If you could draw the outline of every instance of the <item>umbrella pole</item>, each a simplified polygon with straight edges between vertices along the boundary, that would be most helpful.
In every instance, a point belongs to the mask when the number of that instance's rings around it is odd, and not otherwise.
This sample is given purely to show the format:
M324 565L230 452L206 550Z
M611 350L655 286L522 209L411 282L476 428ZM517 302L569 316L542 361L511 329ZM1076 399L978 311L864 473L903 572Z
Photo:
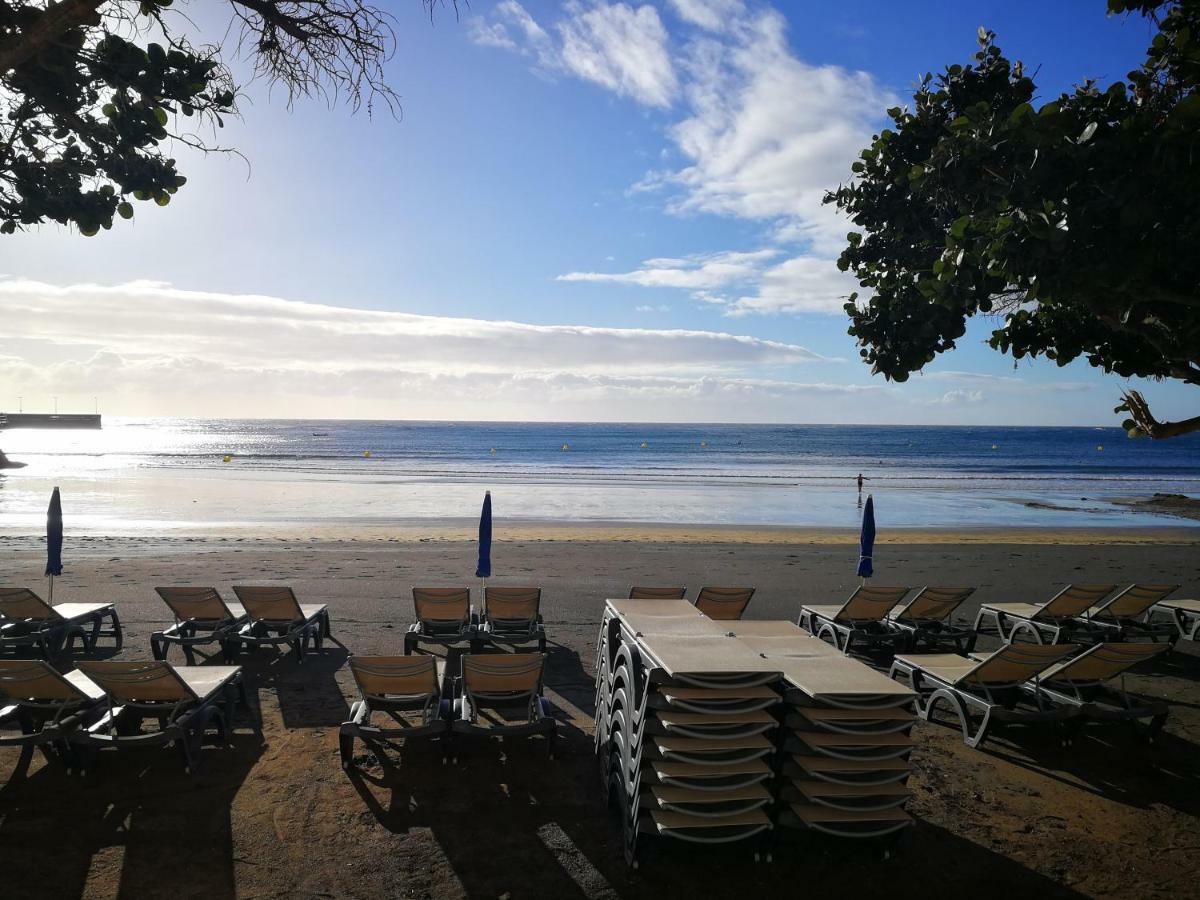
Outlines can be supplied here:
M49 588L48 586L49 603L52 605L53 603L54 575L48 575Z

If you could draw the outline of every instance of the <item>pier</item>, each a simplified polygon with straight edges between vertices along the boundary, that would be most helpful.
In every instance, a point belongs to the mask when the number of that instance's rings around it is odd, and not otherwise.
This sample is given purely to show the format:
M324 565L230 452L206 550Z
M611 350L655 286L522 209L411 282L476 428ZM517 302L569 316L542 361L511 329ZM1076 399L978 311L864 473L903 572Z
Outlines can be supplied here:
M0 430L20 428L61 429L101 429L101 414L72 414L0 413Z

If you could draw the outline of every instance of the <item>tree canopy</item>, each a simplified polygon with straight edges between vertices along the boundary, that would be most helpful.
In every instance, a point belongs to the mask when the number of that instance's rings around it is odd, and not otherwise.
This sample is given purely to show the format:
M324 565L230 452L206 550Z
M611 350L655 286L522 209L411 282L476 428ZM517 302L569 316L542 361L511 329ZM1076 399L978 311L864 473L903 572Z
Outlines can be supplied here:
M213 151L212 135L236 112L239 93L229 66L230 56L247 55L254 75L284 89L289 104L298 97L315 95L346 102L355 110L380 104L394 112L397 96L384 80L383 65L395 48L390 15L365 0L223 0L231 21L220 42L203 43L192 22L168 0L0 0L0 234L48 222L74 225L87 236L112 227L114 216L133 217L133 199L165 205L186 180L169 151L178 144ZM431 13L435 0L422 0Z
M857 224L837 262L872 293L864 302L854 293L845 307L863 359L885 377L902 382L961 340L969 317L986 313L998 318L989 345L1016 358L1045 357L1062 366L1082 356L1105 372L1200 385L1200 91L1200 0L1108 0L1108 13L1144 15L1158 27L1143 65L1105 88L1090 80L1047 102L1038 102L1033 73L1002 55L994 33L980 28L974 61L922 77L910 107L887 110L894 126L881 131L850 168L856 177L826 196ZM1140 393L1129 390L1116 410L1130 413L1123 425L1131 436L1168 437L1200 429L1200 416L1180 422L1158 422Z

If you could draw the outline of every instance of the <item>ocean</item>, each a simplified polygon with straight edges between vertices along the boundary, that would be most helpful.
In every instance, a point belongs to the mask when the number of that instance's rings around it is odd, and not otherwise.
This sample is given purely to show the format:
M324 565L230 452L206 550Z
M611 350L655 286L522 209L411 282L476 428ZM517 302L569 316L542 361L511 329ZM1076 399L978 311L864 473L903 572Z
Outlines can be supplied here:
M545 521L856 527L861 512L856 475L866 478L863 496L874 495L879 527L1066 527L1200 524L1112 502L1156 493L1200 493L1200 434L1162 442L1129 439L1117 428L720 425L211 420L106 418L102 431L0 431L0 448L28 466L0 478L0 532L33 533L42 528L50 488L62 485L65 514L77 530L114 534L183 533L190 529L322 522L373 524L476 517L484 489L492 490L497 517Z

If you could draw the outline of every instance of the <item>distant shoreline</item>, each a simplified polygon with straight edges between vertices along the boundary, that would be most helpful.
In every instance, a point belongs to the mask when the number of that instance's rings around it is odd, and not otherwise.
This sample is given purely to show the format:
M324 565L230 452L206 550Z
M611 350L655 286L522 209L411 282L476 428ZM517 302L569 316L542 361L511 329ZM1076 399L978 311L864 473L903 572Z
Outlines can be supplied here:
M117 544L143 544L149 547L186 551L200 545L235 543L298 544L360 542L379 544L450 543L475 542L478 521L458 518L388 522L327 520L306 522L239 523L175 529L162 535L115 531L106 535L83 531L68 535L68 542L79 548ZM832 527L590 522L496 519L494 537L497 543L571 542L576 543L698 544L813 545L858 545L858 529ZM883 545L1066 545L1089 546L1116 545L1200 545L1200 527L1186 525L1172 526L1150 525L1129 527L1066 528L1019 526L990 526L943 528L889 526L880 529L876 543ZM0 547L32 546L43 541L41 533L0 527Z

